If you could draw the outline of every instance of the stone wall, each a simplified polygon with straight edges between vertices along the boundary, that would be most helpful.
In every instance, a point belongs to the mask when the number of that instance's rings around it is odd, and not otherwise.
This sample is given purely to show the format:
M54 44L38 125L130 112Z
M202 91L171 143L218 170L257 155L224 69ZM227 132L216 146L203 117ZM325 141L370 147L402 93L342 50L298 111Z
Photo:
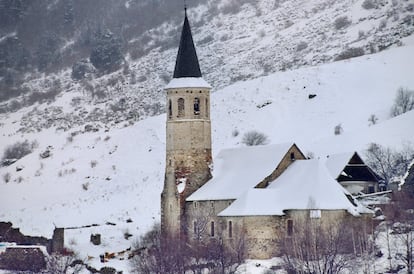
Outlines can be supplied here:
M166 168L164 186L161 196L161 228L164 234L168 232L170 234L186 234L189 220L189 217L186 211L185 199L203 185L211 178L210 165L212 163L211 150L211 127L209 109L209 96L210 90L207 88L176 88L167 90L167 113L166 136Z
M278 166L277 166L273 172L259 183L257 184L256 188L265 188L273 181L277 178L286 170L288 166L296 160L303 160L307 158L304 155L294 143L292 146L285 155L282 159Z
M43 253L40 248L34 247L7 247L5 252L0 254L0 269L5 269L15 271L27 271L38 272L46 267L45 255Z
M46 247L48 252L51 253L56 252L61 253L64 249L64 228L55 228L53 234L52 239L48 239L44 237L35 236L31 236L25 235L21 233L19 228L14 228L11 222L0 222L0 241L7 242L13 242L19 245L41 245Z

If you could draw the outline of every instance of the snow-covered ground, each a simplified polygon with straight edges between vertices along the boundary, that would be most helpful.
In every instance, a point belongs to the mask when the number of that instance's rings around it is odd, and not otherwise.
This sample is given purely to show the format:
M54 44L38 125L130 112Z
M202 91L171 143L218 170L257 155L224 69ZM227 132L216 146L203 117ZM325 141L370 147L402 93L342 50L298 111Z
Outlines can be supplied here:
M105 252L118 252L130 247L134 239L149 229L153 223L160 221L160 194L163 186L165 153L165 115L149 118L128 126L121 123L114 127L102 128L98 131L82 133L84 127L74 128L67 132L53 128L33 133L18 133L18 123L25 109L2 119L0 142L0 152L17 141L36 141L39 145L33 152L10 166L0 168L0 221L10 221L24 233L50 237L55 225L61 227L78 227L97 224L89 228L65 230L66 246L78 252L81 258L89 258L88 263L97 268L104 266L99 261L99 255ZM362 155L369 142L376 142L386 146L399 147L405 143L414 144L414 110L392 119L389 114L398 87L414 88L414 35L403 40L403 45L375 54L324 65L283 72L235 84L213 93L211 111L212 120L213 154L217 155L221 149L242 146L241 141L243 134L252 129L265 133L272 144L294 142L306 153L312 152L315 157L323 157L327 154L358 150ZM116 259L104 264L128 272L127 260ZM94 246L88 241L91 233L102 233L102 245ZM260 273L264 268L250 262L245 266L248 273ZM50 157L42 160L39 156L48 146L52 147ZM378 118L378 123L370 126L368 119L372 113ZM342 135L334 135L334 127L340 123L343 129ZM58 98L57 104L66 105L68 99L64 96ZM127 233L134 235L128 240L123 236ZM8 173L11 180L6 183L4 179ZM308 94L317 94L315 98L309 99ZM38 108L48 108L45 103ZM15 167L22 167L20 172Z

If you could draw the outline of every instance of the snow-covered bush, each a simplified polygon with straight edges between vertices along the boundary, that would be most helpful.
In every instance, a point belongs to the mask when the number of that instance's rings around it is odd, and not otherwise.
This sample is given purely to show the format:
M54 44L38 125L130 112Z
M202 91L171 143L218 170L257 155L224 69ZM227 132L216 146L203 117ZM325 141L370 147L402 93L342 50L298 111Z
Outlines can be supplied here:
M93 68L91 64L86 60L82 60L77 62L72 66L72 71L71 75L72 79L76 80L80 80L84 78L86 73L88 73L93 72Z
M374 0L364 0L363 4L362 2L362 7L365 9L371 9L376 8L376 4L375 4Z
M336 30L344 29L345 28L349 26L352 22L353 21L349 20L347 16L340 16L342 17L338 17L334 22L334 26Z
M108 30L101 34L97 40L97 43L92 50L90 56L90 60L94 67L103 72L110 72L115 70L119 68L123 60L123 55L121 51L121 47L122 45L120 39L116 37L113 33Z
M264 134L260 132L253 130L252 131L246 132L243 137L242 139L242 143L248 146L265 145L269 142L268 139L268 137Z
M31 143L27 140L26 140L22 142L17 142L14 144L7 147L4 152L2 160L13 159L20 159L29 154L30 154L37 145L36 141L31 142Z
M397 91L397 94L394 100L394 103L391 109L391 117L393 117L397 116L414 109L414 90L410 90L407 88L400 87Z
M301 51L307 48L308 46L308 44L306 42L302 41L297 45L296 50L297 51Z

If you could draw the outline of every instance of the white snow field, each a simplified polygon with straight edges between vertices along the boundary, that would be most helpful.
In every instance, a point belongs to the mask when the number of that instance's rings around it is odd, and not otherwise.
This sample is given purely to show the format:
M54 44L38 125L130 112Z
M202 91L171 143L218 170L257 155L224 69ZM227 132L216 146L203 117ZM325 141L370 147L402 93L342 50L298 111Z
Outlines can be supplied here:
M20 140L36 141L38 145L33 152L9 166L0 168L0 221L10 221L25 234L51 237L54 226L63 227L76 227L98 224L88 228L66 230L65 235L66 246L78 252L81 259L89 258L88 264L98 268L105 265L129 272L128 260L115 259L101 265L99 255L105 252L118 252L130 247L133 241L160 220L160 194L163 186L165 153L165 115L149 118L128 126L120 125L111 129L82 133L70 138L72 132L82 131L83 127L64 132L53 128L34 133L19 134L17 125L23 110L1 118L0 151ZM213 154L217 155L221 149L243 146L241 140L244 133L250 130L257 130L267 135L271 144L296 143L304 153L312 152L315 157L323 157L328 154L357 151L362 155L370 141L396 148L406 144L414 145L414 110L394 118L390 118L390 110L398 88L403 87L414 90L414 35L403 40L403 45L375 54L319 66L283 72L232 85L213 93L211 110L212 122ZM248 273L261 273L270 261L265 261L260 268L249 262L244 267ZM102 245L93 246L89 241L90 233L102 233ZM42 160L39 156L48 146L52 147L50 157ZM377 125L369 125L368 119L373 113L378 119ZM334 135L334 127L341 124L344 133ZM66 105L64 96L58 98L58 104ZM128 241L124 237L125 232L133 235ZM308 94L317 94L313 99L308 99Z

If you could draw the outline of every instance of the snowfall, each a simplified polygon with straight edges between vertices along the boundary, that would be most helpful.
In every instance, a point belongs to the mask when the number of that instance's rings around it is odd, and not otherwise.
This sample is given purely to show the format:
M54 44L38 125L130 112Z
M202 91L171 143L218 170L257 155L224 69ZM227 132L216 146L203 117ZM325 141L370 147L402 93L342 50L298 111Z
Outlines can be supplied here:
M150 229L153 224L160 221L160 194L163 186L165 153L165 115L147 118L130 126L120 125L114 128L74 135L70 133L84 130L78 127L66 132L50 128L39 132L22 134L18 132L19 121L26 110L21 110L2 118L0 142L0 152L17 141L36 141L38 145L33 152L9 166L0 168L0 221L10 221L26 235L51 237L54 227L65 227L65 245L97 269L103 266L110 266L129 274L128 260L118 257L104 264L100 262L99 255L108 252L119 252L129 248L138 237ZM256 130L267 135L270 144L296 143L303 152L316 158L330 154L356 151L362 155L370 142L397 149L414 143L414 110L393 118L389 113L399 87L414 89L414 35L402 40L402 45L374 54L314 67L282 72L244 82L240 82L219 90L213 90L211 108L213 155L217 155L222 149L245 146L241 142L244 132ZM249 261L240 267L239 273L262 273L272 265L280 263L279 258L266 261ZM65 93L58 98L56 104L66 107L76 94ZM90 243L90 234L102 234L102 245L96 246ZM43 159L38 156L49 147L52 156ZM385 259L376 261L377 269L385 269ZM344 129L340 135L334 135L334 128L339 125ZM368 120L372 114L378 118L377 123L373 124ZM9 182L2 181L6 174L10 176ZM127 240L124 235L128 233L134 235ZM41 104L37 108L48 108L47 104ZM315 98L309 99L309 94L316 94Z

